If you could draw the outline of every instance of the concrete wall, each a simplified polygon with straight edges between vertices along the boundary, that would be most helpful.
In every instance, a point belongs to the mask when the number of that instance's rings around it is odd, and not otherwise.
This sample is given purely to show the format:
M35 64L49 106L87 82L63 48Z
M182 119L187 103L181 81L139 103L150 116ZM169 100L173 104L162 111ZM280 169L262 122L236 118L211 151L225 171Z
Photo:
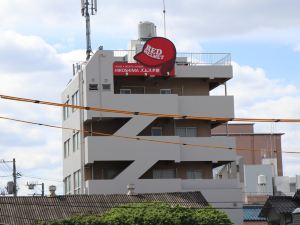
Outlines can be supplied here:
M214 162L223 161L235 161L236 156L234 150L230 150L217 148L210 148L204 146L234 146L234 139L223 137L201 138L180 138L176 136L165 137L163 136L155 136L147 137L142 137L144 138L154 140L163 141L167 140L179 143L188 143L197 145L203 145L203 147L192 147L175 144L165 144L148 141L134 141L136 140L129 141L125 139L113 137L85 137L86 151L85 156L86 164L99 160L146 160L154 159L155 163L160 160L175 160L176 162L185 161L210 161Z
M81 149L77 150L73 153L73 144L72 139L74 134L73 130L69 130L63 129L62 132L62 147L63 169L63 178L66 178L67 176L71 176L71 193L73 193L74 182L73 175L75 172L81 169ZM75 92L79 90L79 77L78 75L74 77L73 77L72 81L67 85L67 87L61 95L62 101L64 103L68 100L69 100L69 104L73 104L71 102L72 96ZM74 110L71 108L69 108L69 117L65 120L62 121L62 126L76 129L80 130L80 110ZM70 139L70 154L71 155L66 158L64 158L64 142L69 139ZM81 138L79 141L79 146L81 146Z
M231 65L211 65L191 66L182 66L176 65L175 68L176 73L176 77L191 78L208 78L212 79L217 78L224 78L231 79L232 77L233 72L232 67Z
M214 117L223 117L234 118L234 111L233 96L179 96L171 94L170 95L136 94L121 94L115 95L107 92L105 92L100 95L99 93L95 94L93 90L86 94L88 95L90 100L86 105L93 107L99 107L112 109L125 110L136 112L162 113L167 114L172 114L193 115L205 117L209 116ZM125 117L121 114L111 113L103 113L91 111L85 111L85 119L90 119L93 117Z
M280 193L284 193L284 194L289 196L293 196L297 190L298 189L300 189L300 176L298 175L295 177L290 177L286 176L276 177L275 178L274 182L276 187L276 191Z
M185 179L186 180L178 179L139 179L132 182L135 186L136 193L152 193L171 192L194 191L201 191L205 198L212 206L217 208L227 213L230 218L234 223L236 225L240 225L243 223L242 218L242 206L241 201L242 195L242 191L236 179L221 180L203 179L191 179L193 180ZM116 180L109 180L105 181L101 180L93 180L91 181L86 181L87 190L89 190L88 194L89 193L97 194L104 193L110 194L115 193L127 193L127 185L122 185Z
M236 144L237 148L244 149L250 149L248 150L237 150L237 154L244 158L244 164L249 165L258 165L263 163L262 158L277 158L277 175L282 177L283 173L282 165L281 140L282 134L278 133L273 134L265 133L255 133L253 128L253 124L229 124L228 129L229 127L229 136L232 136L236 138ZM225 125L220 125L222 126L217 127L212 130L212 135L220 136L221 135L226 135L226 129Z
M245 165L244 168L244 175L245 191L247 195L271 195L273 194L272 177L272 167L269 165ZM265 175L266 177L267 183L265 187L265 191L261 193L259 193L258 184L258 176L260 175Z
M143 77L115 77L115 93L118 94L120 93L120 89L131 89L131 94L160 94L160 89L171 89L173 94L177 94L181 96L209 96L209 80L203 80L195 78L171 78L167 79L163 78L157 78L148 80Z

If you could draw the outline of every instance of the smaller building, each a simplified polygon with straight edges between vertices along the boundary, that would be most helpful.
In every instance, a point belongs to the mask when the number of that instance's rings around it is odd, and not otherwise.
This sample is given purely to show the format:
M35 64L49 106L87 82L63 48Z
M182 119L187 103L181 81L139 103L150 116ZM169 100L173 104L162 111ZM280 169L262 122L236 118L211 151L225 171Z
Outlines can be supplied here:
M73 215L82 214L101 214L113 207L129 203L150 202L156 201L163 202L173 205L180 205L185 207L204 208L208 206L208 203L201 193L202 192L182 192L178 193L160 193L138 194L131 195L125 194L117 194L107 195L103 194L99 195L73 195L49 197L0 197L0 224L11 225L34 225L39 221L55 220L69 217Z
M294 224L299 225L300 223L295 223L295 220L293 223L293 212L297 212L296 209L300 207L300 190L298 190L293 197L291 196L270 196L264 205L259 215L259 216L267 219L269 225L292 225ZM296 217L297 219L297 213L295 213Z
M261 210L263 207L263 205L244 205L243 208L243 213L244 225L268 225L268 224L265 218L258 217Z
M300 223L300 208L296 208L298 209L295 209L293 213L292 212L293 220L293 225L299 225Z

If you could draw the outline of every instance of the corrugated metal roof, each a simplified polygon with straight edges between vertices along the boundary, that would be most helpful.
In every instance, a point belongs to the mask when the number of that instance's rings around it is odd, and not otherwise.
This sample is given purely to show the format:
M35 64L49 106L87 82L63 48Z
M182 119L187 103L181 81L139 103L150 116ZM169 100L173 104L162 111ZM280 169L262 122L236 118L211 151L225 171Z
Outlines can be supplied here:
M84 214L93 213L100 214L113 207L116 206L128 203L136 203L148 201L155 201L169 203L174 205L178 204L182 206L189 207L202 208L208 206L208 203L200 192L182 192L178 193L163 193L141 194L130 196L125 194L103 195L80 195L58 196L53 198L45 197L0 197L0 223L11 225L30 225L35 224L36 221L45 220L49 220L65 218L75 214Z
M244 221L266 221L266 219L264 218L259 217L259 214L261 210L263 207L263 205L244 205L243 208L243 217Z

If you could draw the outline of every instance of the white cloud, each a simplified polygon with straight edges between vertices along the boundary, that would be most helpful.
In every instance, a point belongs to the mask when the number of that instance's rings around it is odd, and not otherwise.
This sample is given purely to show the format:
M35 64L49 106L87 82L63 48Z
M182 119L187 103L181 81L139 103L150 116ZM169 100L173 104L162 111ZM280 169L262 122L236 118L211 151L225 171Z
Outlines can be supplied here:
M0 37L2 44L0 44L0 59L1 68L6 68L0 75L0 94L9 95L60 102L60 94L70 78L72 77L72 62L78 58L85 57L84 52L81 56L81 51L76 51L65 54L60 54L49 44L39 37L24 35L11 31L1 33L6 37ZM62 163L61 130L48 128L9 121L0 120L0 155L7 160L11 160L14 156L17 161L17 169L22 175L30 174L38 177L47 178L55 178L62 181ZM57 125L61 125L61 108L25 103L16 102L0 99L1 116L5 116L20 119ZM27 194L26 181L35 180L25 177L20 180L20 194ZM2 60L9 50L8 46L15 50L16 57L10 57L6 60ZM12 178L10 177L0 179L0 189L5 186L6 182ZM59 185L59 193L62 193L62 183L53 183ZM3 171L0 167L0 177ZM54 182L45 182L47 185ZM4 171L5 175L10 171ZM26 65L27 61L31 65Z
M181 1L177 0L167 0L167 30L168 36L177 42L183 38L201 41L213 38L249 38L263 38L269 41L279 38L285 43L295 44L300 42L299 34L300 22L298 10L300 6L299 1L265 0L233 0L229 1L223 0L204 1L194 0ZM15 0L2 0L0 4L0 20L5 22L0 24L0 29L13 29L26 34L34 34L48 39L59 50L76 48L76 40L80 41L82 47L84 46L85 30L84 20L80 13L80 1L67 0L61 1L57 0L45 1L25 0L21 1ZM162 1L156 1L152 2L132 0L126 1L116 0L112 1L102 0L99 4L98 14L92 18L92 26L93 42L95 46L100 44L106 46L115 41L110 38L128 40L137 37L137 25L139 21L148 20L155 22L158 27L159 35L163 35L163 24Z
M39 37L35 36L25 36L17 33L13 31L5 31L0 33L0 64L2 73L9 72L30 72L37 71L35 72L48 71L57 71L61 70L64 66L56 52L56 50Z

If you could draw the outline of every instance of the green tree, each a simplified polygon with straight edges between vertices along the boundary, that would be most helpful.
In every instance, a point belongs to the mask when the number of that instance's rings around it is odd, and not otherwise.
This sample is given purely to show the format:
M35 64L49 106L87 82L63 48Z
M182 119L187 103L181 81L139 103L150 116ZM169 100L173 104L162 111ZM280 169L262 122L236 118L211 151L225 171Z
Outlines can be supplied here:
M129 204L113 208L101 216L97 215L80 215L59 221L44 222L40 225L217 225L233 225L225 213L219 211L212 208L198 209L187 208L180 206L173 206L163 203L135 203L133 204Z

